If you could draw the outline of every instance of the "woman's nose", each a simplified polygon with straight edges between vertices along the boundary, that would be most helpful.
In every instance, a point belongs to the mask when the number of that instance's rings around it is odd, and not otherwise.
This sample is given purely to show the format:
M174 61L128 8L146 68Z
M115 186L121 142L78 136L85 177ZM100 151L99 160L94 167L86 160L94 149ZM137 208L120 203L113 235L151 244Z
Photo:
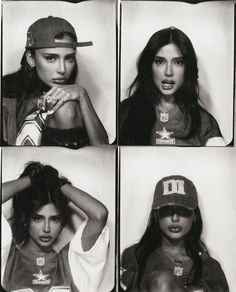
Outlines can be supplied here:
M173 76L173 66L171 62L167 62L166 67L166 73L165 71L166 76L171 77L169 76Z
M47 220L45 220L43 228L43 231L46 233L50 232L50 222Z
M176 213L172 215L172 222L178 222L180 219L178 214Z
M65 69L66 71L65 64L64 60L59 60L57 72L61 74L65 74Z

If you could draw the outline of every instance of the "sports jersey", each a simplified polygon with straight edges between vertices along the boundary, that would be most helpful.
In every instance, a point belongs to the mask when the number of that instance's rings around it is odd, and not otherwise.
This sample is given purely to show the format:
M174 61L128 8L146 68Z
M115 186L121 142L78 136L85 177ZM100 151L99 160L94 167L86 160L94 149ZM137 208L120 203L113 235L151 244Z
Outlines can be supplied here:
M83 222L77 231L70 243L68 244L58 253L54 251L49 252L46 257L39 254L33 254L29 252L25 253L22 249L14 244L10 228L4 216L2 219L2 259L1 263L2 271L2 285L5 290L9 292L60 292L96 292L102 280L107 257L109 238L109 233L107 225L103 230L93 247L89 250L84 252L81 243L81 237L87 221Z
M149 123L152 119L153 123L151 129L145 128L145 123L142 119L142 116L137 115L136 110L141 102L133 97L131 97L121 102L120 113L120 127L119 144L124 145L151 145L162 146L160 145L169 146L205 146L210 139L214 139L215 145L223 146L224 144L223 138L217 122L214 117L199 105L200 117L201 122L198 129L193 137L187 139L183 138L186 137L190 131L191 117L184 112L180 110L178 106L174 107L174 109L167 113L162 113L157 110L153 113L153 107L143 108L143 111L150 112Z
M201 123L199 128L195 135L185 141L184 137L188 135L190 128L191 119L184 112L180 110L178 106L175 106L172 110L167 113L163 113L156 109L156 116L157 118L151 134L151 145L166 145L189 146L201 146L206 145L208 139L215 137L222 137L219 127L216 121L213 116L208 113L207 111L200 107L200 111Z
M194 270L192 270L192 260L190 259L185 262L180 266L172 262L163 252L160 248L154 251L147 259L143 275L142 276L139 289L138 284L138 266L135 254L135 249L137 245L133 245L125 250L122 256L121 263L121 285L125 291L133 292L146 291L148 283L154 271L170 271L174 276L180 287L188 286L188 278L191 282L193 276ZM197 285L201 288L203 292L228 292L229 290L226 278L222 269L219 263L214 259L205 253L204 252L201 256L203 268L202 275L201 279ZM195 291L201 291L200 289Z
M15 92L9 93L7 89L5 89L4 83L13 84L17 82L15 73L14 73L3 78L3 91L2 114L2 128L3 130L2 137L4 144L11 145L36 146L38 145L49 146L62 146L70 148L75 148L77 149L85 146L89 144L87 132L83 125L70 129L60 129L48 128L47 125L46 115L39 113L39 107L40 99L46 92L50 90L50 87L45 84L36 76L35 77L33 91L29 94L21 101L19 106L17 101L19 98Z

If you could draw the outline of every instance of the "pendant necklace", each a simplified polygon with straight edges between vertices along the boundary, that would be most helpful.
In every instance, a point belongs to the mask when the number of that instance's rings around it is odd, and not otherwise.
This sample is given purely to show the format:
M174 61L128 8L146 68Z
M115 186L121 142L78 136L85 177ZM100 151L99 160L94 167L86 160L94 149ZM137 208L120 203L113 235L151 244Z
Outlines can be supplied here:
M175 262L174 273L175 276L179 276L178 277L183 275L183 266L182 268L183 261L176 259L173 261Z
M156 113L158 117L159 115L159 118L162 123L166 123L169 122L169 112L162 112L157 104L156 109Z
M164 123L167 123L169 120L169 113L165 112L160 112L160 121Z
M44 266L45 264L45 258L43 257L36 257L36 265L40 266Z

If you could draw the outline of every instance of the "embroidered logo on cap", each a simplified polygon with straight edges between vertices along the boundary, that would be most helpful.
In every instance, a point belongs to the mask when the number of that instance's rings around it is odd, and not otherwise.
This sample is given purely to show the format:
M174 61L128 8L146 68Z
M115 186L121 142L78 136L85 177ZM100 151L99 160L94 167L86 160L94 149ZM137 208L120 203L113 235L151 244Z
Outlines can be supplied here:
M32 47L34 43L32 34L29 30L29 32L27 32L27 46L31 47L31 45Z
M184 195L186 194L184 188L184 180L178 180L170 179L172 180L163 181L163 196L168 195L175 193L179 194Z

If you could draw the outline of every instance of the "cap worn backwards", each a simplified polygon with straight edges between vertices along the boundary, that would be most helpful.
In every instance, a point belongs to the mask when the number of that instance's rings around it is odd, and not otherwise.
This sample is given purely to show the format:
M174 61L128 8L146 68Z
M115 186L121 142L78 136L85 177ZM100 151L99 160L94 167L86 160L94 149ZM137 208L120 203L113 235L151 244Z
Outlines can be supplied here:
M158 209L165 206L176 205L184 207L188 209L193 210L197 208L198 204L198 197L196 188L192 181L183 176L177 175L171 175L173 176L168 176L161 179L156 185L155 189L153 202L152 207L153 210Z
M92 46L92 41L86 42L77 42L77 36L73 26L69 22L62 18L50 16L48 17L39 19L30 26L27 32L26 50L27 49L45 48L66 47L73 48L85 46ZM56 41L55 39L58 34L64 32L72 34L76 42L66 42Z

